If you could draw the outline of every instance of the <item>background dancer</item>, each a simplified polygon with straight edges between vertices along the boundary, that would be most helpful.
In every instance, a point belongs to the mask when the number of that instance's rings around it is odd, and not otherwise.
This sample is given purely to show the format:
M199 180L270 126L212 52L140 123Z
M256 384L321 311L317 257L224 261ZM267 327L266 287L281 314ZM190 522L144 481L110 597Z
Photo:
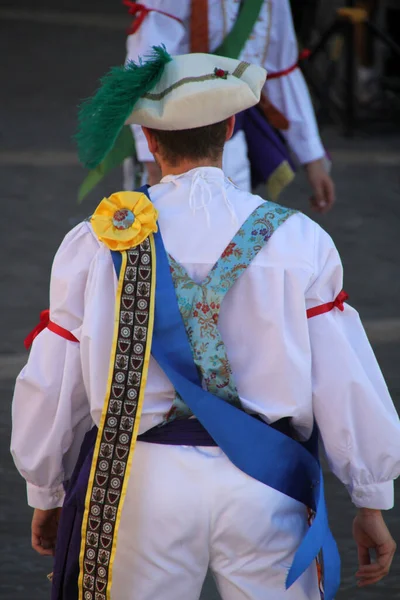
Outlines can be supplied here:
M211 52L251 62L266 68L270 76L264 88L260 105L238 116L233 138L226 144L223 169L236 185L249 191L260 184L267 184L267 197L276 201L283 188L291 182L298 166L304 167L312 194L310 199L313 209L323 213L331 208L335 199L334 185L328 171L328 163L320 137L308 89L298 65L299 52L288 0L260 0L242 4L234 0L148 0L140 4L126 0L134 19L127 42L127 60L137 60L138 56L145 55L153 45L163 43L172 55L194 52ZM160 172L147 148L146 141L139 127L133 127L137 158L145 167L150 185L159 182ZM117 143L113 158L107 157L103 171L120 163L125 143L130 150L131 146L124 135ZM132 167L132 160L128 159L124 164L124 189L133 189L135 171ZM83 184L81 196L92 188Z

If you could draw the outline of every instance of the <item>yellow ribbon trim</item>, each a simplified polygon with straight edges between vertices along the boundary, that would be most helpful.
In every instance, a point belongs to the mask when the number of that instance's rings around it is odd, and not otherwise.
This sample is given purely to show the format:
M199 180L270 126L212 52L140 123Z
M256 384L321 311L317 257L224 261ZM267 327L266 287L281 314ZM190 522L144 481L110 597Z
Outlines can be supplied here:
M295 174L288 161L283 161L275 171L271 174L266 183L267 187L268 196L271 200L275 202L284 188L291 183L295 176Z
M129 456L126 467L126 471L116 518L115 530L110 559L109 574L106 594L107 600L111 599L110 592L111 594L113 567L115 558L117 541L122 510L125 499L133 458L133 454L136 444L140 422L148 373L152 342L154 323L155 293L156 271L156 254L153 233L149 237L152 260L151 286L148 329L147 334L143 368L137 409Z
M153 233L149 237L152 260L151 287L148 329L139 397L134 427L121 495L117 513L108 572L109 573L106 594L107 600L111 599L112 573L116 551L117 539L123 506L125 499L133 458L133 452L135 448L139 429L149 366L154 322L156 267L156 255ZM85 501L85 508L81 532L81 546L79 560L80 571L78 580L79 600L83 600L83 584L84 562L87 526L91 496L99 453L103 430L105 423L113 378L118 339L121 298L127 262L127 252L122 252L122 261L116 296L116 307L114 321L114 333L107 385L107 391L99 426Z
M79 600L83 600L83 586L84 560L87 525L89 514L90 502L96 469L97 461L99 455L103 429L105 424L113 377L119 329L119 321L122 292L127 261L127 253L123 252L120 272L117 289L114 320L114 329L111 355L107 385L107 390L100 421L94 452L85 500L85 508L82 525L81 534L81 545L79 559L79 577L78 582Z

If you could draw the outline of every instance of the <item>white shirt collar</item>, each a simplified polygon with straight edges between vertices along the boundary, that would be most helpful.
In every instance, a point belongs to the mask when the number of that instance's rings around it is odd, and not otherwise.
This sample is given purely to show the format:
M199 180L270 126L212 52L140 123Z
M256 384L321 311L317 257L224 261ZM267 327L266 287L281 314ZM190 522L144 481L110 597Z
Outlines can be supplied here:
M219 180L222 182L225 178L224 172L220 168L209 166L200 166L202 167L197 167L190 170L181 174L175 175L170 174L165 176L161 179L160 183L164 183L173 182L181 178L192 178L198 173L203 179L207 180Z

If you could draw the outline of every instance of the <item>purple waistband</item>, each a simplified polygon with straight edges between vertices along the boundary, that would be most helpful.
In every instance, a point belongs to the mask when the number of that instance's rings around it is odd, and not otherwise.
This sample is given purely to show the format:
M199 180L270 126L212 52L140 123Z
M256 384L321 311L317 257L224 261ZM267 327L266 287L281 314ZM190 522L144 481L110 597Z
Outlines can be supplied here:
M142 441L150 443L170 445L195 446L219 446L197 419L176 419L166 424L157 426L138 436L138 441ZM289 418L283 418L269 425L289 437L293 437L293 432ZM253 415L254 418L262 420L259 415Z
M164 425L155 427L138 436L138 441L142 441L150 443L170 445L195 446L217 446L215 441L197 419L176 419Z

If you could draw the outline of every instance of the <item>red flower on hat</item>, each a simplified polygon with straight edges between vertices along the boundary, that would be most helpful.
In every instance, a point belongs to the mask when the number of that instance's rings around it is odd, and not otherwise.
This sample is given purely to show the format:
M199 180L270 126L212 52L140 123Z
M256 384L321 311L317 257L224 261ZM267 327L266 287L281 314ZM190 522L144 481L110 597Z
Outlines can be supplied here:
M214 71L214 75L219 78L227 79L229 72L219 68L215 68Z

